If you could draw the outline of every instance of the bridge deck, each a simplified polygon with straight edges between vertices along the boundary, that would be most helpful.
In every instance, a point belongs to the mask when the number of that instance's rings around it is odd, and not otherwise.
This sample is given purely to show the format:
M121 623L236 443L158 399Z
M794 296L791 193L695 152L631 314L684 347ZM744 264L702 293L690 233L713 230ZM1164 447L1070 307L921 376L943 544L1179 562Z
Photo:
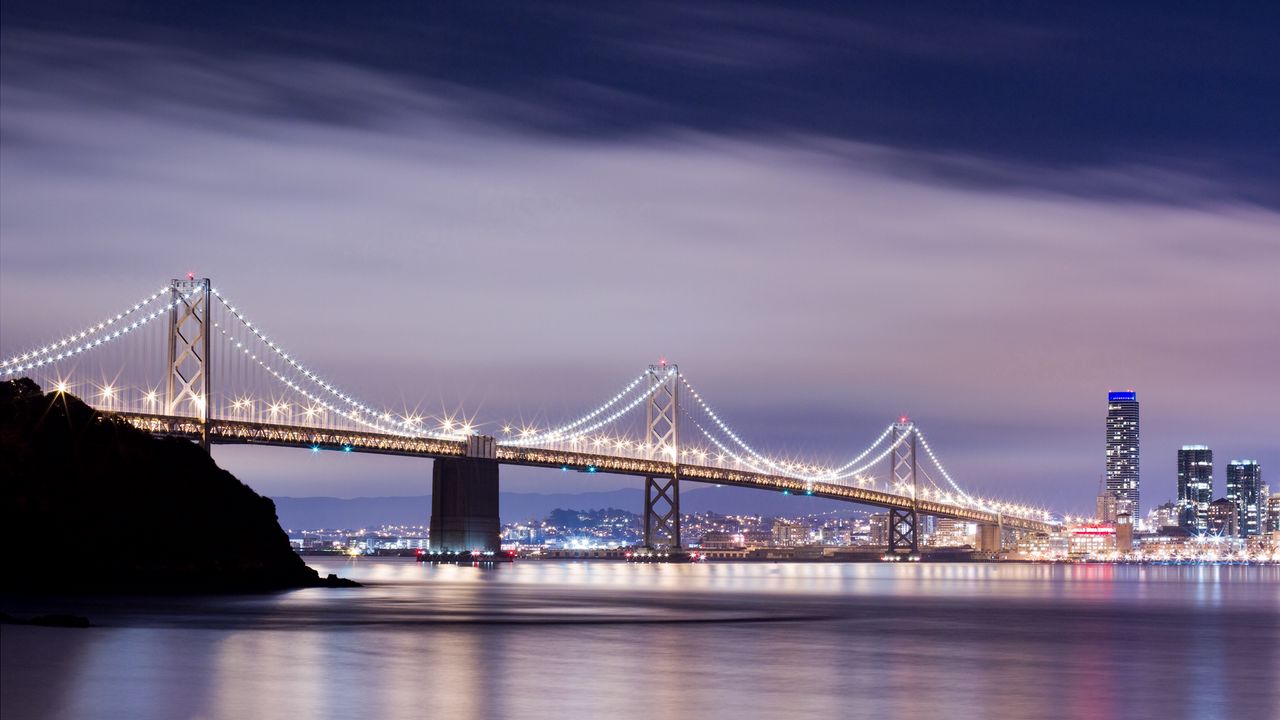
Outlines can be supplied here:
M796 478L752 471L574 451L553 450L498 445L495 458L502 464L582 470L593 467L603 472L639 476L668 477L675 473L683 480L759 489L780 492L784 491L886 508L913 509L924 514L986 524L1001 524L1012 529L1048 532L1053 526L1041 521L958 506L870 489L831 483L810 483ZM127 413L114 413L135 427L156 434L200 439L205 431L211 444L253 444L433 458L466 457L466 442L461 440L414 438L378 433L331 430L223 419L212 420L205 426L193 418Z

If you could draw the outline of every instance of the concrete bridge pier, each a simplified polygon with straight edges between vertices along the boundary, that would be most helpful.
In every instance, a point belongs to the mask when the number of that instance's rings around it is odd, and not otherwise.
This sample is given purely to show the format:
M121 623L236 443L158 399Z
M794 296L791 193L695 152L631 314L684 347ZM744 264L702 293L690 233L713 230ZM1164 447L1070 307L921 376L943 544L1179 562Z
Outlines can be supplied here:
M430 528L430 548L434 551L469 551L496 552L500 549L499 468L496 460L494 438L486 436L473 436L468 439L467 457L458 458L442 458L434 461L433 468Z
M977 527L977 551L987 553L999 553L1002 549L1002 529L1000 525L992 524L979 524Z

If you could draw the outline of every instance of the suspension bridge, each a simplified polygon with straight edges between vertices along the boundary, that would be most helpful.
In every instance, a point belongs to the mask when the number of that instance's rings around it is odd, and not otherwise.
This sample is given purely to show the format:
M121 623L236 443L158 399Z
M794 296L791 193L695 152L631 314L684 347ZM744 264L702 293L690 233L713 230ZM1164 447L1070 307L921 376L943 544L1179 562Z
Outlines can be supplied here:
M344 452L416 456L433 459L431 547L442 550L497 550L499 541L498 466L519 465L636 476L645 482L644 537L648 548L681 548L680 483L700 482L840 500L887 509L889 516L886 559L917 558L919 517L926 515L977 523L979 550L998 551L1004 532L1048 532L1055 523L1050 512L1021 504L980 497L964 489L946 470L920 428L906 417L896 418L873 442L839 466L772 457L747 443L711 406L673 362L650 365L599 406L569 421L540 427L506 423L490 436L468 421L393 410L353 396L285 350L208 280L190 276L168 283L126 309L42 345L2 357L0 380L29 376L50 392L76 394L106 417L116 417L153 434L188 438L206 448L214 444L256 444Z

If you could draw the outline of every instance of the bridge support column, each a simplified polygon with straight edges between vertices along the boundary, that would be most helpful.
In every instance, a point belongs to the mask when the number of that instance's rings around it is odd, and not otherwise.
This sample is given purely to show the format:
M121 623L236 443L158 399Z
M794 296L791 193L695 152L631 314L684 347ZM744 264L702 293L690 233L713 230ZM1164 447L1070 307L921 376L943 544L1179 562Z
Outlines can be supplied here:
M495 552L500 551L499 475L498 463L493 457L493 439L479 436L469 437L468 458L442 458L434 461L433 468L430 528L430 548L435 551L468 551Z
M885 559L890 560L919 559L918 544L918 515L914 509L899 509L891 508L889 511L888 528L889 544Z
M997 553L1001 551L1002 547L1002 534L1000 525L992 524L979 524L977 527L977 551L985 553Z
M646 412L646 445L653 454L653 459L670 462L671 476L646 476L644 519L644 545L651 549L680 549L679 465L680 461L679 422L679 378L677 366L664 361L656 365L650 365L648 373L649 395Z
M664 478L646 477L644 520L644 543L647 548L654 549L660 548L677 549L681 548L680 528L679 486L678 477Z
M209 278L195 279L190 276L186 280L174 279L169 286L172 302L169 313L167 353L166 412L171 416L195 417L200 425L200 444L207 452L209 448L208 427L211 406L210 343L211 286Z

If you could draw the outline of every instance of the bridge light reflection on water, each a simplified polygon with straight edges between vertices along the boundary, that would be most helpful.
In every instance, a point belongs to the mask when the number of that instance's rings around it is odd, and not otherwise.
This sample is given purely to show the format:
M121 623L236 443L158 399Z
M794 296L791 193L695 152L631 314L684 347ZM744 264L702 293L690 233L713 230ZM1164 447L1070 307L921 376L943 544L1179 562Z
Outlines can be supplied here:
M936 717L940 707L955 720L1024 720L1029 717L1273 717L1280 706L1280 651L1274 617L1280 606L1280 568L1075 566L962 564L734 564L655 565L608 562L527 561L482 568L391 559L313 561L319 573L338 573L365 583L365 588L304 590L268 596L138 600L97 599L85 612L100 626L81 631L6 625L3 630L6 717L56 707L69 716L150 718L421 717L424 711L445 717L608 718L697 717L713 720L753 717ZM1214 683L1168 683L1212 668Z

